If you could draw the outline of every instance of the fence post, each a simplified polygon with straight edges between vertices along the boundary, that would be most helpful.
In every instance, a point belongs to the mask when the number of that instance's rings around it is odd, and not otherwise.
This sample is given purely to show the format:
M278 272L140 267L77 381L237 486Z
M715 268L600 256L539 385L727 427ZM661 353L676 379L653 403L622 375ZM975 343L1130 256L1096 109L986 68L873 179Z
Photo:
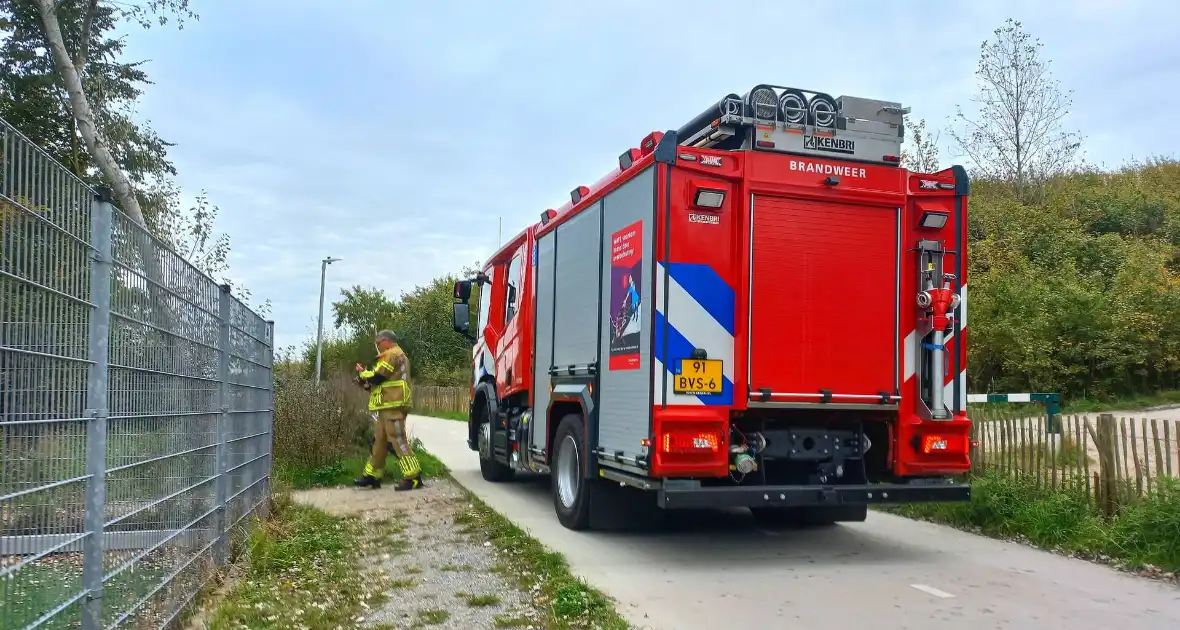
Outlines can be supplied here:
M268 434L267 447L267 480L264 491L267 497L272 496L274 461L274 420L276 405L274 362L274 348L275 344L274 329L275 324L274 320L266 320L267 339L269 344L267 354L269 368L268 377L268 397L267 430ZM270 501L263 501L263 516L266 517L269 513Z
M93 247L90 280L90 299L92 306L88 329L88 355L90 362L87 383L87 430L86 451L88 481L85 490L84 525L87 534L83 547L83 589L85 593L82 615L82 630L97 630L102 627L102 607L104 560L103 524L105 520L107 435L109 376L109 347L111 304L111 287L113 256L112 237L114 211L112 191L104 186L95 189L91 207L91 243Z
M228 467L229 453L228 442L230 415L229 369L230 362L231 286L223 283L220 287L219 299L218 372L218 412L216 424L216 471L215 494L216 505L214 558L217 565L224 565L228 560L227 525Z
M1117 447L1117 433L1114 416L1108 413L1099 414L1097 432L1095 436L1099 453L1100 473L1099 485L1100 503L1103 514L1109 518L1117 512L1119 506L1120 494L1117 461L1115 454Z

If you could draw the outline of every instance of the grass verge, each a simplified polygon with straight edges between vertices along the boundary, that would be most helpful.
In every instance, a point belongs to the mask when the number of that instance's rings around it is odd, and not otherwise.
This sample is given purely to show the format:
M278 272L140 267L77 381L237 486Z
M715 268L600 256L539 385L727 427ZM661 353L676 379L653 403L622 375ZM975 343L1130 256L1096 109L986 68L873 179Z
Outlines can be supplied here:
M463 422L468 422L468 414L464 412L431 411L417 411L414 413L419 413L424 416Z
M1054 489L1038 486L1034 477L1024 476L1013 477L990 472L972 478L972 501L962 503L931 503L889 507L882 510L904 516L946 524L995 537L1020 540L1040 547L1129 569L1139 569L1151 574L1162 572L1174 575L1180 570L1180 481L1161 478L1159 487L1139 501L1124 507L1121 512L1109 520L1103 519L1084 490Z
M208 628L212 630L288 628L326 629L356 626L370 608L382 601L388 588L385 578L358 570L362 551L369 536L378 535L355 519L337 518L317 509L293 503L286 494L276 496L269 521L257 525L247 540L241 564L242 575L208 614Z
M502 563L496 570L524 590L536 593L536 601L544 607L546 627L556 630L592 629L599 630L627 630L630 626L617 612L611 600L570 572L568 564L560 553L547 550L543 545L478 499L471 495L471 507L460 513L456 520L468 533L483 537L499 551ZM515 627L514 619L503 619L497 621L498 627Z
M350 484L362 475L368 455L356 455L326 466L311 468L289 460L280 460L276 461L274 474L277 480L293 489L305 489L315 487L329 487ZM435 478L447 475L449 471L443 463L423 448L420 440L414 438L413 445L421 467L423 476L427 478ZM401 474L396 462L395 456L391 453L388 457L383 479L385 483L395 482L401 479Z

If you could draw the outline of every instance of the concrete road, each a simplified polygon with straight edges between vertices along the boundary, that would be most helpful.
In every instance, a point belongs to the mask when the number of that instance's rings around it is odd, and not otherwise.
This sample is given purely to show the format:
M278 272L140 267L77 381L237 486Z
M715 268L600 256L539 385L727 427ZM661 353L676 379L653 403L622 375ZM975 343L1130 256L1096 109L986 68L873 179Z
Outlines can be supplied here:
M546 478L490 485L479 476L477 455L466 448L466 427L460 422L413 417L409 431L451 468L456 480L550 548L564 553L575 573L618 601L620 612L639 628L655 630L866 628L885 630L963 629L1180 630L1180 588L1130 576L1094 564L884 514L871 513L867 522L819 530L772 532L759 530L745 512L694 512L662 532L636 534L582 533L566 530L556 520Z

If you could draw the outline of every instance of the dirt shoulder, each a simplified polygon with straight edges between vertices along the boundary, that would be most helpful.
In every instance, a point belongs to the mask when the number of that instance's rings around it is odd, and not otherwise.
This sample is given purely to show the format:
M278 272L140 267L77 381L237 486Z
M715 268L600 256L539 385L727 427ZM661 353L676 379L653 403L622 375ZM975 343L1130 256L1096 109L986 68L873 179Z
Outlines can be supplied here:
M309 489L293 493L294 500L340 517L357 517L377 535L372 537L359 570L374 571L383 576L389 591L383 602L357 623L358 627L399 628L437 628L443 630L472 630L486 628L545 628L543 604L509 577L508 567L499 560L497 550L464 515L474 507L464 490L447 478L429 479L425 488L411 492L395 492L390 484L374 491L345 487Z

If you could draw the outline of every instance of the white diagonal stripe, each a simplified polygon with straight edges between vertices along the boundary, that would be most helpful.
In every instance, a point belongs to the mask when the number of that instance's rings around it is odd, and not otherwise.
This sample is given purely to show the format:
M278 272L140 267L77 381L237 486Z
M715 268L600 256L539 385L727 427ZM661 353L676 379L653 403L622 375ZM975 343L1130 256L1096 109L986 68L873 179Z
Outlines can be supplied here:
M668 280L668 310L665 314L666 321L697 348L705 348L709 358L721 359L723 363L723 375L732 382L734 378L733 363L734 347L733 336L705 310L703 306L669 275ZM660 305L664 305L661 298Z
M916 331L911 331L905 338L903 344L903 374L902 379L903 383L915 375L915 359Z

